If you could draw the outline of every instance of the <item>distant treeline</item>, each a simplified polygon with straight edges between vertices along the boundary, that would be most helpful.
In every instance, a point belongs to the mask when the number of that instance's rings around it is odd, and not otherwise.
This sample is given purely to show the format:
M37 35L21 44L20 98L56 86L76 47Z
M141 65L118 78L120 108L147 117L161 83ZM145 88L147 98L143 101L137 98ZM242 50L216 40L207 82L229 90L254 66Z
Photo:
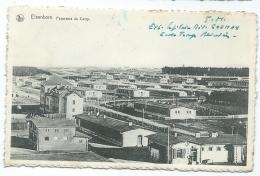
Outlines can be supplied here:
M169 74L188 75L196 75L201 76L205 75L210 76L234 76L245 77L249 76L249 68L244 68L246 67L240 68L225 68L207 67L163 67L162 69L162 73L165 74Z
M41 69L35 68L37 67L32 67L18 66L14 66L13 69L13 75L16 76L35 76L37 74L45 74L50 75L51 73L47 71L45 71Z
M242 106L247 107L248 105L248 91L237 91L233 92L219 91L215 91L217 92L212 92L210 96L209 96L207 100L208 102L213 104L228 105Z

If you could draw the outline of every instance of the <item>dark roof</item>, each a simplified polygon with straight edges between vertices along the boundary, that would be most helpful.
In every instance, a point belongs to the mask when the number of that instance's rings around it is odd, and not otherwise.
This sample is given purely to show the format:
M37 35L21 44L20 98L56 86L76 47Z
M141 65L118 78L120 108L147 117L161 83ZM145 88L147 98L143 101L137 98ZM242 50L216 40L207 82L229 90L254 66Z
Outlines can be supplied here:
M173 93L185 92L186 91L178 90L171 89L157 88L149 87L145 89L148 89L146 90L153 91L159 91Z
M199 138L200 143L205 144L245 144L247 143L246 138L240 135L234 134L235 135L229 134L218 134L220 135L214 138L211 137L207 138Z
M207 144L211 144L214 145L214 144L218 145L235 144L239 145L246 144L246 140L243 136L239 135L223 134L218 135L220 136L214 137L203 137L197 138L192 136L188 136L186 135L174 137L173 135L170 135L170 145L171 145L183 142L188 142L201 145ZM152 141L158 144L165 146L167 146L168 139L168 135L165 133L155 133L157 134L148 135L147 138Z
M77 91L75 90L68 90L70 91L66 93L65 96L66 97L71 94L74 93L80 97L83 98L83 95Z
M88 138L90 140L92 137L86 134L82 133L78 131L75 131L75 137L84 138Z
M177 128L185 130L192 132L197 133L204 131L211 132L218 132L221 130L216 130L216 128L212 128L214 127L208 125L208 126L203 124L199 122L194 122L196 123L176 123L174 124L174 128Z
M165 104L157 102L149 101L150 102L141 101L140 102L136 102L133 104L140 104L148 106L153 106L165 108L169 109L176 108L176 105L170 104L166 104L165 102Z
M168 145L168 135L165 133L157 133L150 135L146 136L148 139L156 143L161 145L166 146ZM176 144L182 142L181 140L176 137L175 137L172 135L169 136L169 141L170 145Z
M30 119L27 121L31 121L37 126L35 127L42 128L51 128L68 127L75 127L75 124L73 120L62 119L56 120L58 119L40 118L42 119Z
M82 98L82 94L78 91L75 89L69 89L64 86L59 87L59 89L56 85L56 87L52 88L50 92L45 95L55 96L59 96L62 95L62 97L66 97L71 94L74 93L78 95L78 96Z
M61 77L54 75L52 76L51 77L42 83L45 85L70 85L71 87L72 84L66 80Z
M62 86L58 88L56 85L55 87L50 90L51 91L45 94L53 96L58 96L64 93L70 91L64 86Z
M84 113L85 114L76 115L76 117L82 119L96 124L102 126L110 128L120 132L121 133L132 130L136 129L141 128L141 127L134 125L129 126L129 123L124 121L119 120L108 117L105 118L100 116L98 117Z

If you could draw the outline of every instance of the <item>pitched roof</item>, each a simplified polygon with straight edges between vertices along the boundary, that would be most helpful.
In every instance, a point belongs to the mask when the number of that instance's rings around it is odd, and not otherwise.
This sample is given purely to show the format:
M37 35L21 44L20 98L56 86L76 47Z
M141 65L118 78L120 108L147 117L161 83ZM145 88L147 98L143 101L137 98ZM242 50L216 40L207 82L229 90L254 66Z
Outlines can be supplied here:
M54 85L52 86L57 85L67 85L72 86L72 84L68 81L64 79L63 78L56 75L52 75L54 76L48 77L50 78L43 82L43 85Z
M233 134L220 134L220 135L214 138L211 137L207 138L199 138L200 143L205 144L236 144L238 145L245 144L247 143L246 138L240 135L236 134L232 135Z
M75 89L69 89L64 86L62 86L58 88L57 89L57 85L56 87L52 88L48 94L47 92L47 95L54 96L60 96L60 95L65 98L69 95L73 93L77 94L78 96L82 98L83 96Z
M84 138L88 138L89 140L93 138L92 137L88 135L78 131L75 131L75 137Z
M151 90L156 91L160 91L172 93L177 93L184 92L185 94L185 91L171 89L159 88L149 87L145 89L151 91Z
M121 133L132 130L136 129L141 128L141 127L134 125L129 126L129 123L124 121L119 120L108 117L104 118L105 117L98 117L84 113L85 114L76 115L76 117L96 124L101 126L110 128L120 132Z
M165 104L157 102L149 101L148 102L144 101L141 101L133 103L136 104L140 104L148 106L154 106L164 108L171 109L176 107L176 105L170 104Z
M157 133L150 135L146 136L148 139L154 142L163 146L167 146L168 144L168 135L165 133ZM182 142L181 140L176 137L172 136L174 135L169 135L169 141L170 145L176 144Z
M40 118L36 119L30 119L27 121L32 121L36 126L38 128L57 128L61 127L59 128L66 127L75 127L75 124L73 120L57 119L43 118L39 119Z
M169 136L170 145L171 145L184 142L188 142L201 145L211 144L212 145L216 144L217 145L224 145L228 144L241 145L246 144L246 138L240 135L222 134L218 135L220 136L214 137L202 137L198 138L191 136L184 135L175 137L172 135ZM154 133L156 134L149 135L146 137L150 140L156 143L161 145L166 146L168 145L168 137L166 133Z
M63 96L66 97L74 93L80 97L83 98L83 95L79 92L76 90L70 90Z
M191 123L176 123L174 124L174 128L186 130L191 132L198 133L203 131L212 132L220 132L221 130L216 127L215 127L211 125L206 124L206 125L202 123L198 122L195 122Z

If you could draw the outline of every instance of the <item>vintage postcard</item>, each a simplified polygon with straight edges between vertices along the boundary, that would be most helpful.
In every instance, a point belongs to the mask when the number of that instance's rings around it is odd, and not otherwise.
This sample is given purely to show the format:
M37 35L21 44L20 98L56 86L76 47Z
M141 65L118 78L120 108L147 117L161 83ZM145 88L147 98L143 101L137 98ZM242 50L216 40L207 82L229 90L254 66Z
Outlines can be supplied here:
M253 169L255 90L256 26L256 15L252 13L207 11L198 12L153 10L147 11L142 10L88 9L57 7L41 7L15 6L9 8L8 16L7 75L5 161L6 166L74 167L148 169L245 172Z

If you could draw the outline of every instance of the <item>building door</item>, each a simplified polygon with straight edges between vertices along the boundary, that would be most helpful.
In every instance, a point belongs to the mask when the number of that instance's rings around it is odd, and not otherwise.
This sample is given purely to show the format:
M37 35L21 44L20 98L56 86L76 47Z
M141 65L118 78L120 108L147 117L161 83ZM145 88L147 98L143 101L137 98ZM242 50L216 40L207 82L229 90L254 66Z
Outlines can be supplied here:
M142 145L143 140L142 142L143 138L142 140L142 135L138 135L137 144L137 146L142 146L143 144Z
M193 161L197 162L197 149L193 148L191 150L191 155L190 153L191 159L191 161Z
M150 151L151 156L151 159L156 162L158 162L160 158L159 150L154 148L151 148L151 153Z

